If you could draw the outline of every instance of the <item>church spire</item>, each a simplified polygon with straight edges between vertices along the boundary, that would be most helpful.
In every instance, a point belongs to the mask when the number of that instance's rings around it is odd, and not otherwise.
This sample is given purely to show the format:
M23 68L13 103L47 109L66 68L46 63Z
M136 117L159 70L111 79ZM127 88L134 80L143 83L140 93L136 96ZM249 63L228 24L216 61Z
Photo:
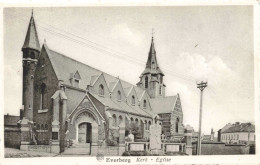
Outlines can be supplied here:
M148 59L147 59L145 71L144 70L143 74L149 73L156 74L160 74L164 75L162 71L160 70L157 60L156 56L156 52L154 44L154 37L152 36L151 44L148 56Z
M28 49L26 48L33 49L39 51L40 51L40 46L39 42L36 28L34 19L33 14L33 9L32 12L31 17L27 32L24 43L22 49Z
M152 34L151 44L149 52L147 61L146 66L140 77L139 76L140 80L136 85L146 90L150 96L151 98L164 97L165 95L165 86L163 82L163 78L164 74L163 73L160 69L158 64L156 56L156 52L154 44L154 38Z

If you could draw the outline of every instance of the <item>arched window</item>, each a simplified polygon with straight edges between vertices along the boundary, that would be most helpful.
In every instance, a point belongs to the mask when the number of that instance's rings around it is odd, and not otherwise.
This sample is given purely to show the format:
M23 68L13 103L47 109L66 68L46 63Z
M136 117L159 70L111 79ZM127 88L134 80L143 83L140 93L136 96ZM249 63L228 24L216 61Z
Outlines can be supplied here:
M115 114L114 113L112 117L113 119L113 126L116 127L117 125L117 119Z
M35 53L33 52L31 52L30 57L31 59L35 59Z
M36 130L40 130L40 126L41 125L37 124Z
M143 103L143 108L146 108L147 106L146 100L144 100Z
M150 129L151 121L149 121L148 124L148 131Z
M40 109L44 109L45 107L45 95L46 91L45 93L46 87L47 86L43 83L42 82L40 89L41 87L40 91L41 95L40 96Z
M145 129L146 130L148 130L148 124L146 120L145 121L145 125L144 123Z
M119 125L123 122L123 118L120 114L118 124Z
M137 117L135 120L135 124L138 125L138 122L139 124Z
M121 92L119 90L117 93L117 100L121 101Z
M132 124L134 120L131 116L131 122Z
M99 87L99 95L104 96L104 86L101 84Z
M45 124L45 130L48 130L48 124Z
M132 96L132 105L135 105L135 96Z
M175 132L178 133L179 127L179 118L177 118L176 121L175 128Z
M148 76L146 76L145 79L145 88L148 88Z
M160 83L164 82L163 81L163 77L161 75L160 77Z

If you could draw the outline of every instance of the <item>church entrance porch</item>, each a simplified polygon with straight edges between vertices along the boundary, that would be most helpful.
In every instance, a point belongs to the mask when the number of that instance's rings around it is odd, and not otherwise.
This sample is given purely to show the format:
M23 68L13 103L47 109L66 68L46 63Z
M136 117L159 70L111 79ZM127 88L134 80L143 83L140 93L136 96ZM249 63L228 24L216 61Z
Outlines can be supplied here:
M68 132L66 135L66 139L70 140L72 142L72 146L68 147L63 154L80 155L91 155L95 153L96 152L97 144L99 136L98 132L99 128L100 121L92 110L83 108L84 109L80 109L71 116Z

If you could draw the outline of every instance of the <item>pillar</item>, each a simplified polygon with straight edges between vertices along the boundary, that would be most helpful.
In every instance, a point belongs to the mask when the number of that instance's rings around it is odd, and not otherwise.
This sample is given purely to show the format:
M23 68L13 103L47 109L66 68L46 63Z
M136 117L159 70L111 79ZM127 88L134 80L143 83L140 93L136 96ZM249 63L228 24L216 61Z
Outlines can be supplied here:
M92 125L92 132L91 147L91 154L92 156L96 156L98 153L98 125L95 120L94 122L93 120Z
M60 105L61 107L59 112L60 116L59 123L60 121L60 151L63 152L64 152L65 148L65 141L66 133L65 135L66 131L66 125L67 109L67 98L64 91L62 90L60 90L60 99L61 105Z
M51 153L60 153L60 142L59 139L60 141L59 129L60 131L59 125L60 125L59 121L55 119L52 123L52 136L51 149Z
M21 141L20 150L27 151L28 151L28 146L29 148L31 138L30 137L30 125L29 120L24 117L21 121Z
M122 156L122 155L125 151L125 121L123 120L119 125L119 147L118 156Z
M185 130L185 135L184 133L185 138L186 148L186 154L191 155L192 155L192 127L188 126L187 127Z

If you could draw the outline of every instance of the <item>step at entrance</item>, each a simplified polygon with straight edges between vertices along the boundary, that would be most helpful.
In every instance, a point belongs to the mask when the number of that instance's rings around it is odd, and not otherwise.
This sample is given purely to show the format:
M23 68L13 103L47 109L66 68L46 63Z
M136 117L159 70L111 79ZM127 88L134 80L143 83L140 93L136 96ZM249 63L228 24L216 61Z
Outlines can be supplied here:
M90 143L78 143L80 144L75 144L69 148L68 148L61 154L68 155L90 155Z

